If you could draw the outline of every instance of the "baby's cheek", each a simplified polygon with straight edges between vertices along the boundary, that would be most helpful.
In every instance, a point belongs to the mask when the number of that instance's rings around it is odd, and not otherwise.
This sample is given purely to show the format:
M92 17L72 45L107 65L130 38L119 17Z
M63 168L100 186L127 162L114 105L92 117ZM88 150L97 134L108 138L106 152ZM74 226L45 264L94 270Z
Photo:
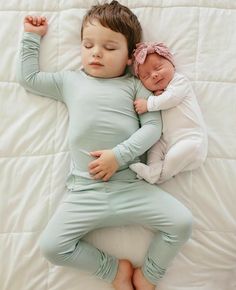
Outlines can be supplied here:
M146 88L151 91L155 91L157 88L157 86L150 80L145 80L143 83Z
M151 85L149 83L146 79L141 79L140 77L140 79L143 85L147 88Z

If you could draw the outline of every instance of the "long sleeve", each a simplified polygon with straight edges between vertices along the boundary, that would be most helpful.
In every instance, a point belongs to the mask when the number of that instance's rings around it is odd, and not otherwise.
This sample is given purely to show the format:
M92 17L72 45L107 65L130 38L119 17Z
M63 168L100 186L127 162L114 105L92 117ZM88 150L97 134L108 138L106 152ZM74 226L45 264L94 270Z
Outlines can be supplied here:
M183 76L176 73L173 79L162 94L157 96L149 96L147 105L148 111L153 111L166 110L174 107L181 103L188 93L189 88L189 84L186 78Z
M48 72L40 72L39 63L40 39L41 37L37 34L25 32L23 38L21 42L21 46L17 70L18 81L25 89L29 91L46 97L50 97L62 101L63 99L63 72L50 73Z
M139 116L140 124L140 128L136 132L132 134L130 138L119 144L114 148L112 149L120 166L125 165L132 161L137 157L142 155L146 151L156 142L158 141L161 135L162 129L162 121L160 112L148 112ZM137 98L142 97L146 98L150 95L150 91L146 90L141 84L136 97Z

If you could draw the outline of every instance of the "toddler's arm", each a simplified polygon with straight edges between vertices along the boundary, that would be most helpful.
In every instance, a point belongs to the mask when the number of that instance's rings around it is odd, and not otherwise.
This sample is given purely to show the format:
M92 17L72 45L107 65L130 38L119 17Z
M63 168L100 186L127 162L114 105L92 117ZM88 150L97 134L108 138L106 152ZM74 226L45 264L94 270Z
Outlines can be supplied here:
M24 34L23 39L21 43L20 58L18 62L18 69L17 73L20 84L25 88L30 91L47 97L51 97L62 101L63 97L62 89L63 83L63 72L53 73L40 72L39 65L39 59L40 41L41 37L45 35L47 31L47 21L45 17L39 17L27 16L24 20Z
M160 138L162 127L162 123L161 119L160 112L155 112L151 113L145 114L140 117L141 128L134 133L131 137L117 146L111 150L102 150L89 153L94 157L98 158L89 164L89 172L93 175L95 179L101 179L107 182L113 174L117 171L120 166L124 166L137 157L141 155L153 145Z
M162 129L162 122L160 112L148 112L148 113L140 115L140 121L141 127L129 138L123 142L112 149L120 166L125 165L132 161L137 157L142 155L146 151L156 142L158 141L161 135Z
M140 128L129 138L112 149L120 166L126 165L133 161L136 157L140 156L152 146L155 142L159 140L162 130L162 124L161 115L159 111L155 112L149 112L145 114L140 115L139 119L140 121ZM136 95L136 99L139 99L144 96L147 99L150 93L138 80L139 83Z
M150 112L139 117L140 121L141 127L135 132L128 139L111 149L113 150L101 150L94 152L90 152L92 156L97 157L97 159L93 161L89 164L89 172L93 175L95 179L102 179L106 181L116 172L119 167L126 167L137 157L141 155L153 145L160 138L162 129L162 122L160 112ZM151 93L141 85L141 82L139 82L139 88L136 97L140 98L140 96L146 96L146 99Z

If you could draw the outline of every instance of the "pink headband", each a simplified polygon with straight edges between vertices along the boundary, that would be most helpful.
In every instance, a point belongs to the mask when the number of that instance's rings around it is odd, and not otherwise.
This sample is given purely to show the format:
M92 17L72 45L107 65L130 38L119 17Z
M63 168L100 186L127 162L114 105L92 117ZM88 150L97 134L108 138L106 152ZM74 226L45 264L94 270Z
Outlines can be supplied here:
M156 53L170 61L173 65L174 66L175 66L174 62L173 57L167 46L163 43L151 42L143 42L137 44L133 54L134 60L134 65L133 63L134 68L134 72L137 77L138 73L138 65L144 63L146 58L148 54Z

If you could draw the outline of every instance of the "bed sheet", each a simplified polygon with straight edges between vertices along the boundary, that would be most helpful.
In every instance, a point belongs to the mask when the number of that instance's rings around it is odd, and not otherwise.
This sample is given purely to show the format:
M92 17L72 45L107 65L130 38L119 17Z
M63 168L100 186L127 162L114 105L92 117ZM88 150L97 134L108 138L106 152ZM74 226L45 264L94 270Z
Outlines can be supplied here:
M65 181L70 165L67 138L68 116L65 106L61 103L26 92L18 83L16 77L16 62L23 30L22 22L25 14L45 15L49 20L49 31L42 41L40 60L41 69L46 71L71 70L80 68L80 27L82 18L86 10L98 1L66 0L9 0L0 2L0 53L1 57L0 76L0 170L1 174L0 191L0 290L111 290L112 286L87 274L71 269L55 266L47 262L41 254L37 243L40 234L57 207L65 191ZM194 218L194 228L192 237L183 248L173 262L159 285L157 290L236 290L236 147L236 32L236 2L228 0L219 1L205 0L124 0L120 3L129 6L139 18L144 31L143 38L148 41L163 41L170 47L176 60L176 67L190 79L195 91L207 125L209 141L209 148L206 162L197 170L180 174L160 186L182 201L192 211ZM95 245L121 258L128 258L137 266L141 265L145 253L152 237L152 232L140 226L132 226L97 230L87 235L86 239Z

